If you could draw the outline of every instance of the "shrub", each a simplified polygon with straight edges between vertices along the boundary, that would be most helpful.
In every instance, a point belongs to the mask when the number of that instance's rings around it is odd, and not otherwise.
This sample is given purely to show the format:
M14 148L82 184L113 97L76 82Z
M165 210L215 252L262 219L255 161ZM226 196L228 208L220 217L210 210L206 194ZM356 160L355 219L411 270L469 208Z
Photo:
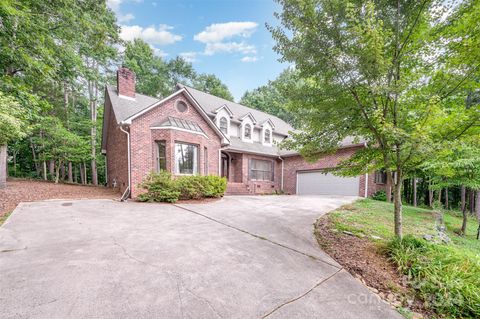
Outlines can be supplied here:
M393 262L397 264L400 271L409 277L412 286L428 308L432 309L442 316L449 316L455 318L480 318L480 258L472 253L456 249L455 246L435 245L409 235L401 239L393 239L387 246L387 252Z
M224 194L226 190L227 185L227 181L226 178L212 175L208 175L210 176L205 176L203 177L204 185L204 194L202 194L206 197L211 197L215 198L222 197Z
M176 202L179 199L198 199L206 197L215 197L217 198L223 196L226 190L227 182L225 178L211 175L212 176L197 176L195 175L183 176L173 179L171 174L162 170L160 173L150 173L139 186L146 190L146 192L138 196L138 201Z
M380 190L378 191L370 197L372 198L372 199L380 201L386 201L387 199L386 192L384 190Z
M146 176L146 177L140 186L141 187L146 190L146 193L141 194L137 197L139 201L148 202L156 201L157 202L175 202L180 198L180 193L177 189L176 183L172 178L171 174L165 171L162 171L158 173L153 173L153 172Z
M177 189L180 193L180 199L199 199L203 197L205 187L205 183L203 181L203 176L191 175L193 176L180 176L175 180Z

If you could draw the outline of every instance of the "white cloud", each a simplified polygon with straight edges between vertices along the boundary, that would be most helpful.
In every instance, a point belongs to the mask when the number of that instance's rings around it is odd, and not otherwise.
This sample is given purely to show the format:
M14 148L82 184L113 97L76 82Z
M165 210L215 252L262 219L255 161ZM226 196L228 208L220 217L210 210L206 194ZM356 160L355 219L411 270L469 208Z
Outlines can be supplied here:
M199 33L194 36L194 40L198 41L205 44L205 46L203 54L208 55L213 55L217 53L234 53L239 52L245 55L248 54L256 54L256 47L245 42L244 39L250 37L255 31L258 25L257 23L247 21L245 22L232 22L212 24Z
M117 16L118 22L122 23L124 22L128 22L134 19L136 17L133 14L129 13L128 13L124 15L122 14L117 14Z
M131 13L123 14L120 9L120 5L122 4L123 0L107 0L107 6L116 14L118 22L123 23L129 22L130 21L134 19L136 17Z
M183 58L186 61L192 63L197 61L196 57L198 53L196 52L184 52L179 54L179 56Z
M255 46L247 44L243 42L237 43L239 42L220 42L216 43L207 43L205 48L204 55L212 55L216 53L230 53L239 52L243 54L255 54L256 50Z
M228 39L237 36L244 37L249 37L255 30L258 24L254 22L229 22L223 23L213 24L209 26L203 31L199 33L194 36L194 40L204 43L214 43L223 41L224 39Z
M250 62L254 62L258 61L258 58L254 56L246 56L242 58L241 61L242 62L246 62L246 63Z
M145 41L150 44L163 45L172 44L181 40L183 36L176 35L169 31L172 27L165 25L159 25L157 29L155 26L150 26L146 28L137 25L127 26L123 25L125 26L121 26L121 31L120 36L123 40L127 41L131 41L137 38L143 39Z

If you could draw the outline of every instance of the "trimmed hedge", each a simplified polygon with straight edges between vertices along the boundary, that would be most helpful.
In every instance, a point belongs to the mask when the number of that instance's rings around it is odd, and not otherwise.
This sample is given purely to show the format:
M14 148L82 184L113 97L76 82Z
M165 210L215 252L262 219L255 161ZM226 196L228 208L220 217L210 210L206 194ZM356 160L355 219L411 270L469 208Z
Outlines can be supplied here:
M150 173L139 186L146 190L146 192L138 196L138 201L159 202L175 202L181 199L217 198L223 196L226 190L227 182L225 178L212 175L208 176L200 176L196 175L182 176L174 179L171 174L165 171L162 171L158 173Z

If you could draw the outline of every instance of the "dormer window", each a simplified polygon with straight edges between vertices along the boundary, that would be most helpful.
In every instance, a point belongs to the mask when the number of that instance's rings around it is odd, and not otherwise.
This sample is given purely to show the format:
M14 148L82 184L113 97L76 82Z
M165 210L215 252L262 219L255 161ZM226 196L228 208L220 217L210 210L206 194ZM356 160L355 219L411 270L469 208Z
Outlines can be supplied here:
M244 128L244 138L247 139L251 139L251 134L252 134L251 130L251 126L250 124L246 124Z
M228 134L228 121L225 117L221 117L223 118L220 118L219 125L220 130L225 134Z
M271 133L269 129L266 129L264 133L264 143L266 144L270 144L271 142Z

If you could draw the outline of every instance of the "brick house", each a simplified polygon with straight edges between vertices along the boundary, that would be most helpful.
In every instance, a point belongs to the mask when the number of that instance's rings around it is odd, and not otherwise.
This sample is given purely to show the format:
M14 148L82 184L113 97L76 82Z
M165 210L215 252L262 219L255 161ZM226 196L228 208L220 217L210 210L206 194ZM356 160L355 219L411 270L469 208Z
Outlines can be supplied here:
M117 73L117 87L106 86L105 93L102 151L106 156L108 186L119 188L127 196L136 197L142 191L138 186L150 171L166 170L175 175L194 174L206 175L210 174L224 176L228 179L227 194L257 194L283 191L290 194L319 194L369 196L384 186L385 180L381 174L367 174L351 178L345 178L323 173L322 169L333 167L341 160L351 155L364 145L345 142L336 154L325 156L315 163L308 163L296 152L279 149L276 144L287 138L293 127L275 116L178 84L174 93L162 100L135 93L135 73L123 67Z

